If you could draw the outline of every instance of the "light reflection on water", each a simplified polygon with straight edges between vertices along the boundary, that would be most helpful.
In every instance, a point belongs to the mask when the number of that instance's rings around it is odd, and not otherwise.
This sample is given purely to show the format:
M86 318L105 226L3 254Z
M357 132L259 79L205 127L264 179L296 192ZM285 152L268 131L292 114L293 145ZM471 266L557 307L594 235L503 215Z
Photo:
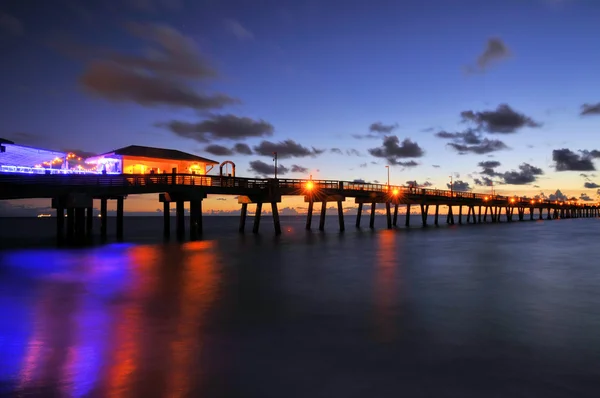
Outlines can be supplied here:
M343 234L304 232L301 219L286 237L226 235L184 244L118 244L75 250L37 249L0 251L0 392L20 392L35 396L102 397L176 397L199 396L222 397L391 396L470 396L600 397L600 276L595 259L600 256L600 248L596 243L600 225L595 219L405 231L347 231Z

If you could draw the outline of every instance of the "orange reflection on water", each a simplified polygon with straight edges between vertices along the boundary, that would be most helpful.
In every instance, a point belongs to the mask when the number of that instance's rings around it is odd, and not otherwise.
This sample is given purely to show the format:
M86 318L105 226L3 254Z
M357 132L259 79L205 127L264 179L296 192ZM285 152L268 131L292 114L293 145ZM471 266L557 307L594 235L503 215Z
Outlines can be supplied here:
M116 316L116 340L112 346L113 357L109 359L109 373L107 379L107 395L113 397L129 397L134 383L133 376L135 371L139 368L141 356L140 350L143 316L143 300L154 290L157 283L157 267L160 263L161 253L156 246L134 246L127 253L127 261L122 266L130 269L129 284L125 289L130 295L127 299L121 312Z
M197 362L203 345L201 331L204 317L214 300L217 292L219 277L217 269L219 259L216 254L216 241L197 241L185 244L180 248L185 252L182 283L176 331L170 343L170 357L166 369L169 373L166 387L165 396L174 397L182 397L189 396L189 392L193 387L192 382L198 382L195 378L199 374L197 367L201 365Z
M385 341L393 340L396 334L396 325L397 305L396 301L398 288L396 278L396 269L399 265L397 255L397 234L392 231L382 231L378 236L378 247L376 255L375 278L375 310L374 308L375 315L376 333L379 338Z

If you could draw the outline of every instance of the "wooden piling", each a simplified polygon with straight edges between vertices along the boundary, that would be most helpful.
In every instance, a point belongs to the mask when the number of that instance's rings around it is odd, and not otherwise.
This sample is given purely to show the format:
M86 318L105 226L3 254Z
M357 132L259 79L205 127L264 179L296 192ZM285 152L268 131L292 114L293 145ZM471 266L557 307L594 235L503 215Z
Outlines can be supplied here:
M370 221L369 225L370 229L374 229L375 213L376 208L376 204L374 201L371 205Z
M387 228L390 229L392 228L392 223L391 210L391 206L390 202L387 202L385 203L386 207L386 214Z
M355 224L356 228L360 228L361 219L363 206L363 203L359 203L358 206L357 212L356 223Z
M185 217L184 208L184 201L180 200L176 202L176 231L177 239L179 240L183 240L184 238L185 230L184 215Z
M64 208L60 207L57 207L56 212L56 232L57 244L60 245L64 243L64 231L65 227L64 212Z
M254 218L253 227L253 234L257 234L259 233L260 221L262 213L262 202L258 202L256 205L256 209Z
M340 232L343 232L345 229L344 217L343 210L343 202L341 201L337 201L338 213L338 217Z
M239 231L240 233L244 233L247 215L247 211L248 205L247 203L243 203L241 207L239 226L238 232Z
M436 204L435 207L435 215L434 222L435 226L439 226L438 218L439 216L439 204Z
M411 208L411 204L407 204L406 207L406 214L405 223L405 227L408 228L410 227L410 220Z
M277 236L281 235L281 227L279 215L278 211L278 207L276 202L272 202L271 204L273 220L274 224L275 235Z
M323 201L321 204L321 208L319 225L319 229L320 231L324 231L325 222L326 214L327 202Z
M107 211L107 204L108 200L105 198L101 198L100 201L100 236L102 241L106 240L107 238L107 228L108 224ZM167 211L167 216L170 216L169 211Z
M427 227L427 221L429 205L427 205L421 204L420 206L421 208L422 227Z
M394 207L393 219L392 223L394 227L397 226L398 210L399 204L395 202Z
M306 223L306 230L310 230L311 228L312 223L312 219L314 203L312 200L308 202L308 207Z
M124 197L118 197L117 200L117 209L116 232L118 242L123 240L123 232L124 210Z

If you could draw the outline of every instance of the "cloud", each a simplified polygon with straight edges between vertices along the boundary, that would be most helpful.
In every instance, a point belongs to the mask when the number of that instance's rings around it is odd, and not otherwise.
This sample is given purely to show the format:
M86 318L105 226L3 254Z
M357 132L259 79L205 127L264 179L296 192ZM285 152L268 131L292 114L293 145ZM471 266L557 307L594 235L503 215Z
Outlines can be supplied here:
M593 104L583 104L581 108L582 108L581 113L582 116L589 115L600 115L600 101L599 103Z
M349 156L362 156L360 152L356 149L348 149L347 151L346 149L346 154Z
M399 159L406 158L415 158L422 157L424 153L423 149L416 143L407 138L403 140L401 145L398 136L385 136L383 139L383 143L381 147L368 149L368 151L373 157L384 158L392 165L400 165L408 167L412 167L410 162L400 162ZM412 161L415 164L416 166L416 162Z
M224 22L226 27L228 31L232 34L238 39L242 41L249 40L254 40L254 35L251 31L244 27L241 23L236 20L232 19L226 19Z
M162 105L191 108L201 110L221 108L228 105L239 103L239 100L224 94L210 94L198 92L189 86L188 80L205 80L214 79L218 74L210 62L198 52L193 40L175 29L166 25L145 23L132 23L127 26L130 33L144 41L150 48L142 55L131 55L112 51L99 53L89 64L79 81L85 89L94 94L115 102L134 102L144 106L155 106ZM86 50L88 56L96 51Z
M555 163L556 171L594 171L595 169L593 159L600 157L600 151L596 150L589 151L585 150L579 150L580 154L578 154L566 148L555 150L552 151L552 159Z
M355 179L354 178L353 183L365 183L367 182L363 179Z
M331 148L330 151L332 153L341 154L339 155L343 154L342 150L338 148Z
M249 171L254 172L262 176L269 176L274 175L274 164L268 164L260 160L250 161L250 167ZM278 163L277 171L278 175L283 175L288 173L289 169L282 165Z
M291 168L291 172L302 173L308 173L309 169L305 167L293 164Z
M359 167L362 168L366 168L368 167L368 163L364 162L366 163L363 163L359 164Z
M397 165L406 168L410 168L415 167L419 165L419 163L413 160L409 160L411 161L399 161L393 165Z
M15 17L9 14L0 12L0 33L4 32L4 33L15 36L19 36L23 34L24 30L23 25L21 21Z
M593 182L585 182L584 184L584 188L591 189L595 189L600 188L600 185L597 184Z
M550 194L548 197L548 200L553 201L563 201L568 200L568 197L565 195L559 190L557 190L554 194Z
M375 122L370 125L369 130L370 132L381 133L389 134L390 133L398 127L397 123L389 125L386 125L381 122Z
M206 120L196 123L183 122L174 120L166 123L158 123L157 126L164 127L179 136L201 142L209 142L213 140L230 140L235 141L244 140L248 138L265 137L272 136L274 131L273 125L261 119L256 120L246 117L240 117L230 114L212 115Z
M527 163L522 163L519 167L519 171L508 171L499 175L503 180L504 184L515 185L525 185L536 181L538 176L544 174L542 169L531 165Z
M580 200L585 201L592 201L595 199L592 199L592 198L587 195L589 194L583 193L582 192L579 198Z
M497 173L493 170L501 165L502 164L498 161L483 161L478 163L478 166L482 168L484 170L479 173L484 175L493 176Z
M434 168L441 168L441 166L439 165L434 164L434 165L431 166Z
M446 185L450 190L451 188L455 191L460 192L464 192L472 190L472 189L469 184L470 183L460 180L454 180L452 184L452 185L448 183Z
M323 153L326 150L305 147L290 139L276 143L264 140L258 145L253 148L257 154L265 156L272 156L274 152L277 152L278 158L285 159L283 158L302 157L314 157Z
M205 152L218 156L229 156L233 155L234 151L233 150L221 145L213 144L205 147L204 150Z
M493 181L491 178L484 176L479 178L474 178L474 181L475 185L484 186L491 186L493 185Z
M406 185L419 188L424 188L429 187L433 185L431 182L427 181L423 182L425 183L420 184L415 180L408 180L410 181L406 181Z
M452 133L444 131L441 131L435 134L436 137L444 139L452 139L462 143L467 144L474 145L481 144L483 138L473 130L468 130L464 132L456 132Z
M252 155L253 153L249 145L242 143L238 143L234 145L233 149L236 153L244 155Z
M513 133L524 127L530 127L534 128L541 127L541 124L535 121L531 118L521 113L516 112L507 104L500 104L496 110L489 111L475 112L470 110L461 112L461 116L464 122L472 122L476 125L478 130L493 134L494 133L508 134Z
M381 136L377 134L362 134L364 135L358 134L352 134L352 137L356 139L362 140L363 139L379 139Z
M483 51L477 58L475 65L470 65L466 68L468 73L481 73L486 71L491 66L503 60L508 59L511 55L511 51L501 38L489 38Z
M493 139L484 138L480 144L476 145L469 145L457 143L448 143L447 145L454 149L461 155L470 153L481 154L485 154L506 149L509 147L503 142L499 140Z

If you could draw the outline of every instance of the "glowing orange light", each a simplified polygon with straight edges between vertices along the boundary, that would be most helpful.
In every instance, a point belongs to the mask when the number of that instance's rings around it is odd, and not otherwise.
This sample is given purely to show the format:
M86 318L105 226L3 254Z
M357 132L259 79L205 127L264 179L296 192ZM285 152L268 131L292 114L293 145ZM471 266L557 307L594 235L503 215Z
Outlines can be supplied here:
M314 185L312 181L308 181L306 184L306 189L308 190L312 190L314 187Z
M535 200L531 200L531 204L535 204Z
M516 199L512 198L510 199L511 203L514 203L516 201L514 200Z
M394 196L398 195L399 192L398 189L394 189L393 192L393 194Z
M485 198L484 196L484 201L487 201L489 199L487 195Z

